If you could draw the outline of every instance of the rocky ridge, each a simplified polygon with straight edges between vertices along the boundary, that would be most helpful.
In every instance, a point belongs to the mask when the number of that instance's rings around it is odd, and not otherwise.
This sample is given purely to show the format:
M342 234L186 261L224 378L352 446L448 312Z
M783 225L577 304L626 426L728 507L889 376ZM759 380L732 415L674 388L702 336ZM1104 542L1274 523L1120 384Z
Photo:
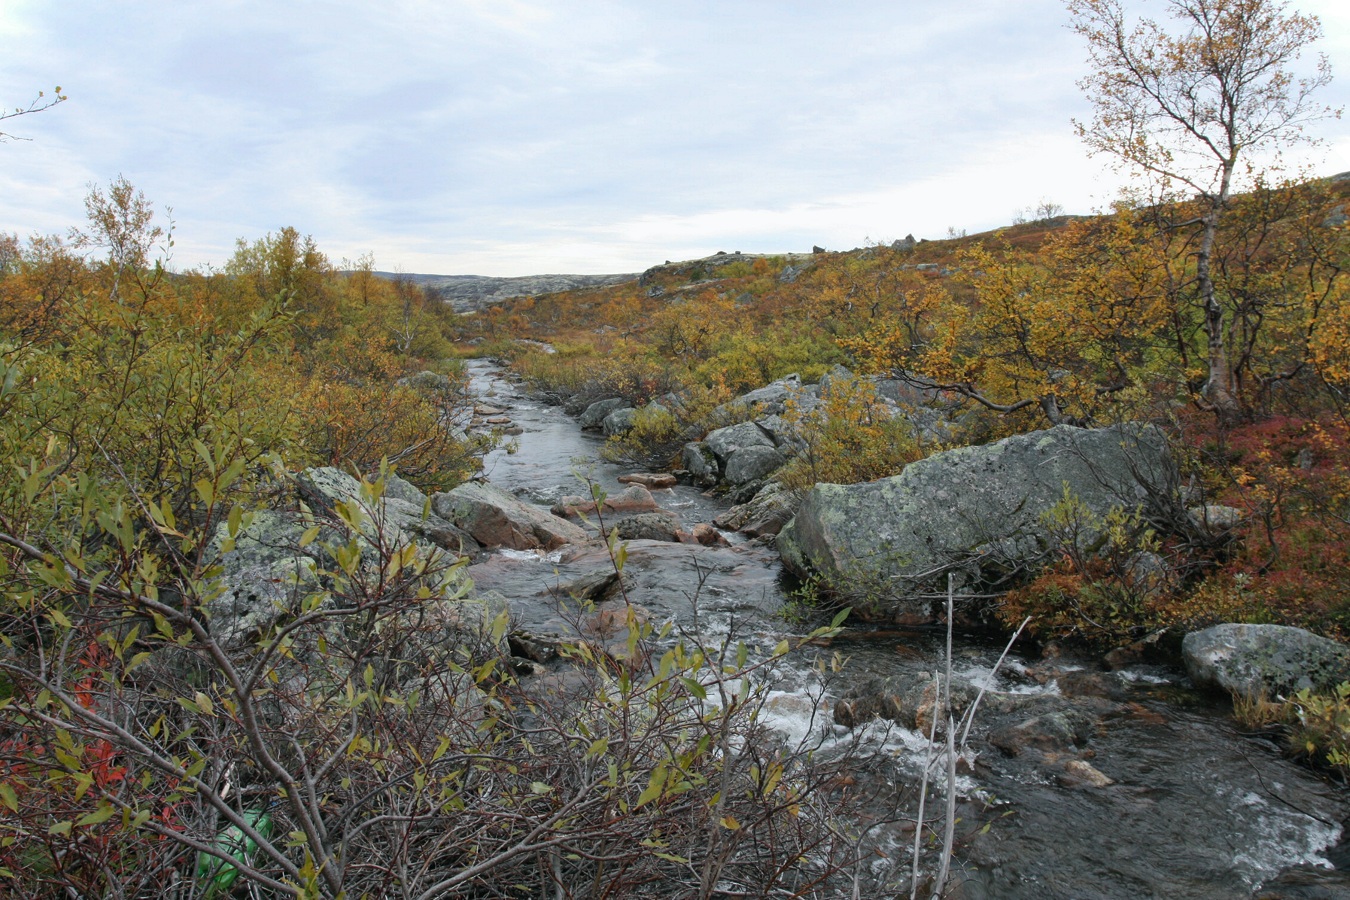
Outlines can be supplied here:
M536 296L574 290L609 286L637 279L638 273L593 275L551 274L514 277L500 277L465 275L398 274L377 272L380 276L390 278L405 278L425 288L449 304L459 313L474 312L511 298Z

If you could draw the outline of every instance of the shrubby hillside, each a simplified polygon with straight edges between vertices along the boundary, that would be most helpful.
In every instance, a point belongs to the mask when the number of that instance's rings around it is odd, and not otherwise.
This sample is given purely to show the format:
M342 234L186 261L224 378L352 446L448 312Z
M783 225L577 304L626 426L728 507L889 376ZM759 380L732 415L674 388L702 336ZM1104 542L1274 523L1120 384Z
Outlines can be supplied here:
M1222 409L1210 400L1213 360L1195 268L1200 202L1121 203L1108 215L1039 219L968 237L788 256L728 254L652 268L634 283L507 302L466 319L466 326L542 389L581 399L620 395L638 404L678 392L680 421L647 422L611 442L614 454L672 464L689 431L707 430L717 405L794 373L810 384L837 367L905 382L914 389L910 400L947 423L942 446L977 444L1057 424L1091 426L1147 420L1168 430L1188 481L1188 502L1233 508L1251 525L1242 543L1215 551L1210 566L1189 573L1166 597L1140 605L1104 601L1100 612L1114 639L1138 629L1232 619L1300 624L1337 636L1350 629L1346 574L1350 550L1350 422L1348 418L1350 306L1344 269L1350 254L1345 208L1350 179L1342 176L1264 184L1233 198L1225 214L1211 267L1226 339L1221 352L1236 404ZM777 476L792 486L877 479L934 450L871 414L873 397L834 394L806 472L791 465ZM1061 612L1066 600L1104 573L1066 561L1064 568L1022 588L1008 600L1009 617L1041 611L1044 632L1094 632L1088 621Z

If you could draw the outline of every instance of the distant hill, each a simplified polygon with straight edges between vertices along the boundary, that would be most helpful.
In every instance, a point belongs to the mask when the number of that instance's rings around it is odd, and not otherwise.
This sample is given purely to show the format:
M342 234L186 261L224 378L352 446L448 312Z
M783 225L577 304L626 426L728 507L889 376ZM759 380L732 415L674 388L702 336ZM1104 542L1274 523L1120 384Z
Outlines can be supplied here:
M476 311L510 298L539 295L579 289L609 286L638 279L640 273L600 275L577 275L553 274L517 277L493 277L469 275L440 275L375 272L376 275L387 278L405 278L425 287L451 305L458 312Z

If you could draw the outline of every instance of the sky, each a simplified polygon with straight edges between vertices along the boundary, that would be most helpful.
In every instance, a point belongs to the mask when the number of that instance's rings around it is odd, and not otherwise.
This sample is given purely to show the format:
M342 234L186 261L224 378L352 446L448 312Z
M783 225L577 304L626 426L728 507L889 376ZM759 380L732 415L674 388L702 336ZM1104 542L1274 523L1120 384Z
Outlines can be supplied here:
M237 245L289 226L312 237L335 264L373 253L377 269L412 273L496 275L618 273L718 252L801 252L994 228L1047 200L1077 214L1107 208L1128 179L1085 151L1071 125L1092 115L1076 83L1086 72L1086 52L1059 0L811 0L665 0L362 0L353 3L310 0L0 0L0 106L13 109L59 84L69 99L54 109L4 122L0 129L23 139L0 143L0 233L65 233L83 222L87 190L124 175L175 225L169 265L179 270L223 266ZM1318 96L1327 105L1350 107L1350 2L1297 0L1293 8L1320 16L1326 36L1314 49L1328 55L1338 78ZM1326 175L1350 170L1350 115L1313 126L1325 143L1286 160ZM1161 0L1129 4L1161 19Z

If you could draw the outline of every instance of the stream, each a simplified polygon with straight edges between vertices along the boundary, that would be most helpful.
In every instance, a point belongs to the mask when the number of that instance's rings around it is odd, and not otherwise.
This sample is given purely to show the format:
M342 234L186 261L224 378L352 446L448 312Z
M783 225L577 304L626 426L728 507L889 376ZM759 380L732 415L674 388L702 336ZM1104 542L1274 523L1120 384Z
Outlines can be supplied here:
M1182 672L1143 663L1117 673L1101 673L1092 660L1009 658L993 673L1002 648L985 637L957 635L952 670L990 691L972 737L974 756L957 782L960 797L954 897L1021 900L1123 898L1350 898L1350 849L1343 832L1350 814L1350 792L1283 757L1271 741L1242 734L1223 705L1194 691ZM729 548L634 541L624 571L630 597L654 616L713 637L729 634L766 648L801 630L777 613L786 599L777 554L770 548L729 535ZM876 720L853 730L834 724L833 709L848 689L874 678L923 676L943 667L943 634L918 632L850 633L809 651L773 687L766 723L790 738L843 742L860 737L884 777L898 784L917 778L927 737L895 724ZM565 495L589 493L578 473L614 494L625 471L598 458L603 439L583 432L562 410L535 399L486 361L469 363L473 391L481 403L503 410L523 432L484 459L489 482L546 508ZM469 568L477 586L504 594L520 627L536 634L573 632L556 599L560 587L609 565L603 546L541 553L498 550ZM710 520L727 506L687 485L652 492L658 503L679 516L684 528ZM1070 745L1018 744L1028 718L1044 722L1053 716L1091 720L1083 738ZM879 848L894 852L876 864L907 872L912 830L876 833ZM845 659L841 674L826 682L812 664L822 654Z

